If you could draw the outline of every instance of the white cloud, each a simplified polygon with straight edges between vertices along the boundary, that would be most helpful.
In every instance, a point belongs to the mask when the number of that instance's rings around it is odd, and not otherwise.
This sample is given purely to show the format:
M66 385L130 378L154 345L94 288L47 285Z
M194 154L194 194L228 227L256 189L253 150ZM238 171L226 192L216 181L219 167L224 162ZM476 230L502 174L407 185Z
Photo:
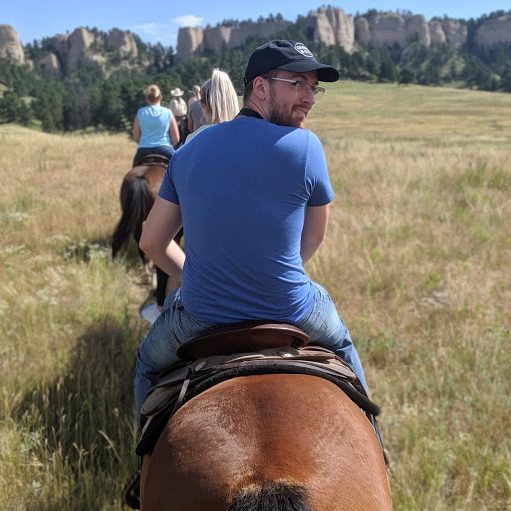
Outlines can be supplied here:
M184 15L165 22L153 22L140 24L130 27L130 30L136 33L145 41L153 44L160 43L165 46L172 45L175 50L177 43L177 32L180 27L201 26L203 23L203 18L193 15Z
M168 22L154 22L135 25L129 28L140 36L142 40L154 44L158 42L165 46L171 45L175 48L177 37L177 25L173 20Z
M199 17L194 15L186 15L175 18L176 21L180 27L193 27L200 26L203 24L204 18Z
M135 26L131 28L136 31L141 32L149 36L159 35L162 26L156 23L147 23L145 24L135 25Z

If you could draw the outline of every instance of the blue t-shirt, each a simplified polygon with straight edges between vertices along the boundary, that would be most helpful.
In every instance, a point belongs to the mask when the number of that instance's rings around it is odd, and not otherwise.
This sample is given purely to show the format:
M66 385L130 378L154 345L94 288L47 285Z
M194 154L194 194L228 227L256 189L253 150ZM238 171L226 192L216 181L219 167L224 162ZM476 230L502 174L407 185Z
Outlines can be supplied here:
M137 116L141 132L141 136L138 147L141 148L147 148L163 146L171 146L169 132L172 114L170 110L161 106L155 105L149 105L140 108L137 112Z
M314 293L311 281L304 271L300 250L306 206L323 206L333 199L324 152L318 138L308 130L279 126L257 118L239 117L232 121L213 125L176 151L167 171L159 193L162 198L180 205L186 242L186 253L181 296L184 307L197 319L212 325L252 319L264 319L297 322L304 318L313 306Z

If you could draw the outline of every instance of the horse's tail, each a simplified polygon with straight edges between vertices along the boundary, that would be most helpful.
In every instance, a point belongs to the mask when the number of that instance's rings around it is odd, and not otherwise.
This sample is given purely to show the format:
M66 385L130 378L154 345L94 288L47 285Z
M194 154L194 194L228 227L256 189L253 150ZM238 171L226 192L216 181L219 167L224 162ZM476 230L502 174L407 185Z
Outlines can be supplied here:
M305 488L301 485L284 481L272 481L258 485L254 484L246 487L239 491L235 496L228 507L227 511L312 511L312 507L309 501Z
M128 240L132 233L137 242L140 238L143 224L154 202L149 190L146 179L141 175L136 178L124 181L121 188L121 199L122 215L116 227L112 237L112 256L114 259Z

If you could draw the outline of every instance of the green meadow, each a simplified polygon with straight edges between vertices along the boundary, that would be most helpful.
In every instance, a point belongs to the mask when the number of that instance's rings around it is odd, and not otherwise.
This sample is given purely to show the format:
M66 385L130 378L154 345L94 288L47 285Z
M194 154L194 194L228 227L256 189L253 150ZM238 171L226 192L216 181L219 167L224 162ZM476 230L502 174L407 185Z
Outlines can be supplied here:
M382 407L380 423L392 461L390 479L396 511L502 511L511 509L511 221L511 95L454 89L341 82L328 87L306 123L323 141L336 194L326 241L306 267L313 278L325 285L331 292L361 354L374 400ZM137 312L150 292L148 278L138 262L134 245L121 261L110 261L109 240L120 214L119 189L137 146L125 135L83 134L51 135L13 125L0 125L0 372L0 510L121 510L120 490L135 465L133 451L135 436L132 385L136 345L148 328Z

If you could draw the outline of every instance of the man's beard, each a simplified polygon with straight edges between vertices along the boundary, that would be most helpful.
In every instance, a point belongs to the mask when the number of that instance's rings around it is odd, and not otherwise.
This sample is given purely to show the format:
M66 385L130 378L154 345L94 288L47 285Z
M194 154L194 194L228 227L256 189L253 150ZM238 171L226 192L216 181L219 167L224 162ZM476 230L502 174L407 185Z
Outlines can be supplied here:
M273 94L271 94L271 107L268 113L269 117L269 121L273 123L278 125L299 128L303 126L303 120L298 121L295 119L293 119L293 109L287 112L276 102Z
M277 108L273 108L269 113L269 121L275 124L283 126L296 127L301 127L293 121L292 116L281 111Z

